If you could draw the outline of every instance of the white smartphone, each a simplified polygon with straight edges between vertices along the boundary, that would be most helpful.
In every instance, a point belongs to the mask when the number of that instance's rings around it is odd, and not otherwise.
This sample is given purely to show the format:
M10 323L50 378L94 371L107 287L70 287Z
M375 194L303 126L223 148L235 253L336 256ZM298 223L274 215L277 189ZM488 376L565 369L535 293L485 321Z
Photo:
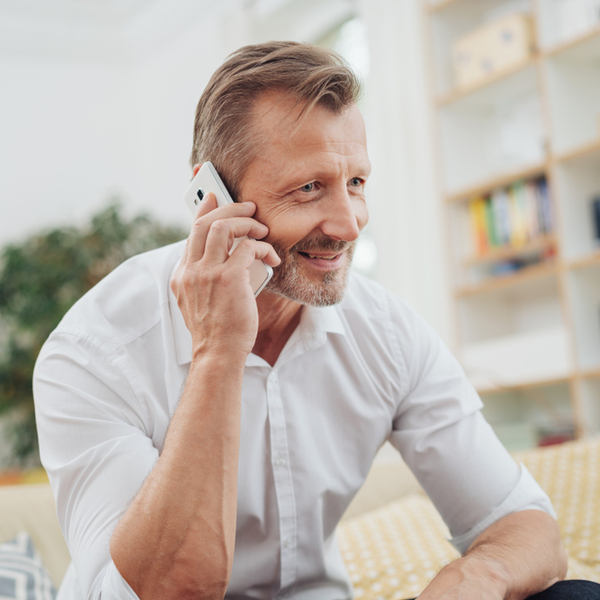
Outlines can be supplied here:
M208 192L214 192L219 207L234 202L219 175L211 162L204 162L188 188L184 196L184 199L193 217L196 217L197 212L201 202ZM255 297L262 291L272 276L273 272L272 268L261 260L256 259L250 268L250 281ZM232 252L242 239L247 239L247 235L241 238L236 238L230 252Z

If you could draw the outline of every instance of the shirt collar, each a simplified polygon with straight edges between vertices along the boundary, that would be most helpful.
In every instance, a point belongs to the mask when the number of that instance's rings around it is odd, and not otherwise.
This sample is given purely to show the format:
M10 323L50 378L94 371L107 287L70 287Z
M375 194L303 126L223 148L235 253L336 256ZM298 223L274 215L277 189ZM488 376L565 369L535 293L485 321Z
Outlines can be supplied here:
M282 356L287 355L286 360L290 360L294 356L302 352L320 347L325 344L328 333L345 335L345 328L340 313L340 309L338 305L318 308L307 306L303 307L299 325L282 352ZM192 340L173 292L169 288L169 305L175 340L175 346L178 364L183 365L191 362L192 352ZM253 355L248 355L247 366L257 366L256 357L261 364L267 364ZM293 356L288 353L293 352Z

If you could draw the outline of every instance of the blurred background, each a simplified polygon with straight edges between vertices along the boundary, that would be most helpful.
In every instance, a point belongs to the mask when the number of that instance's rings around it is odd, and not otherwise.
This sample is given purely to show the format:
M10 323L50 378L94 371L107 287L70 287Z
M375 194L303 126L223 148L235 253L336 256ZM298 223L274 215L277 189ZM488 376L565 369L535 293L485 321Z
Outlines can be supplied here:
M307 41L338 50L363 78L366 90L360 106L365 118L373 173L367 189L371 219L355 257L355 268L407 299L423 314L455 352L484 400L486 414L509 449L519 449L597 434L600 427L600 0L83 0L0 0L0 247L0 408L4 430L0 466L31 465L37 462L31 407L30 374L39 346L71 302L129 255L185 236L191 222L181 197L190 179L189 159L195 105L212 72L232 51L245 44L276 39Z

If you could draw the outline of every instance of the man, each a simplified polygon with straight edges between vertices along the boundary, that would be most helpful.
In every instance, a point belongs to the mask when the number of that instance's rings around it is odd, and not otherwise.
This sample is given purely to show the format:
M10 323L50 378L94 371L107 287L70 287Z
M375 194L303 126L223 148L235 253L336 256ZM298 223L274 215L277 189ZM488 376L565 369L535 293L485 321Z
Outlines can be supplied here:
M60 592L59 599L275 598L337 600L351 598L351 587L334 539L335 526L366 476L375 453L387 438L398 448L438 507L464 557L443 568L419 598L520 599L544 590L565 576L566 561L548 499L526 470L517 467L480 416L481 403L464 374L432 330L409 307L373 283L348 273L355 243L368 218L364 190L370 171L363 120L355 104L360 87L351 71L333 54L305 44L279 42L241 48L215 73L198 104L192 160L194 173L210 159L238 202L218 209L211 193L202 204L187 242L133 258L107 277L72 309L45 345L35 370L35 389L41 452L56 496L59 516L73 560ZM254 299L247 270L255 259L263 259L276 272L266 290ZM250 237L229 254L234 237Z

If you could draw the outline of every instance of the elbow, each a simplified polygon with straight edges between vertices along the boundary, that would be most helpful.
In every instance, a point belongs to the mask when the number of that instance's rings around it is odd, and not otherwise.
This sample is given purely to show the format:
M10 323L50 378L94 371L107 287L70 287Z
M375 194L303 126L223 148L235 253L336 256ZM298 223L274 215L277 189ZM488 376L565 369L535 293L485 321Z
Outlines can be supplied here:
M110 545L111 556L118 571L141 600L223 600L228 586L233 560L233 553L219 552L216 547L210 551L191 553L181 551L172 556L162 556L154 555L140 560L140 553L120 543L118 537L113 535Z
M214 557L199 564L195 559L191 565L184 560L174 565L168 577L169 581L168 589L164 589L161 593L147 597L155 600L169 598L176 600L223 600L227 590L231 573L231 562ZM140 600L146 600L146 596L140 596Z

